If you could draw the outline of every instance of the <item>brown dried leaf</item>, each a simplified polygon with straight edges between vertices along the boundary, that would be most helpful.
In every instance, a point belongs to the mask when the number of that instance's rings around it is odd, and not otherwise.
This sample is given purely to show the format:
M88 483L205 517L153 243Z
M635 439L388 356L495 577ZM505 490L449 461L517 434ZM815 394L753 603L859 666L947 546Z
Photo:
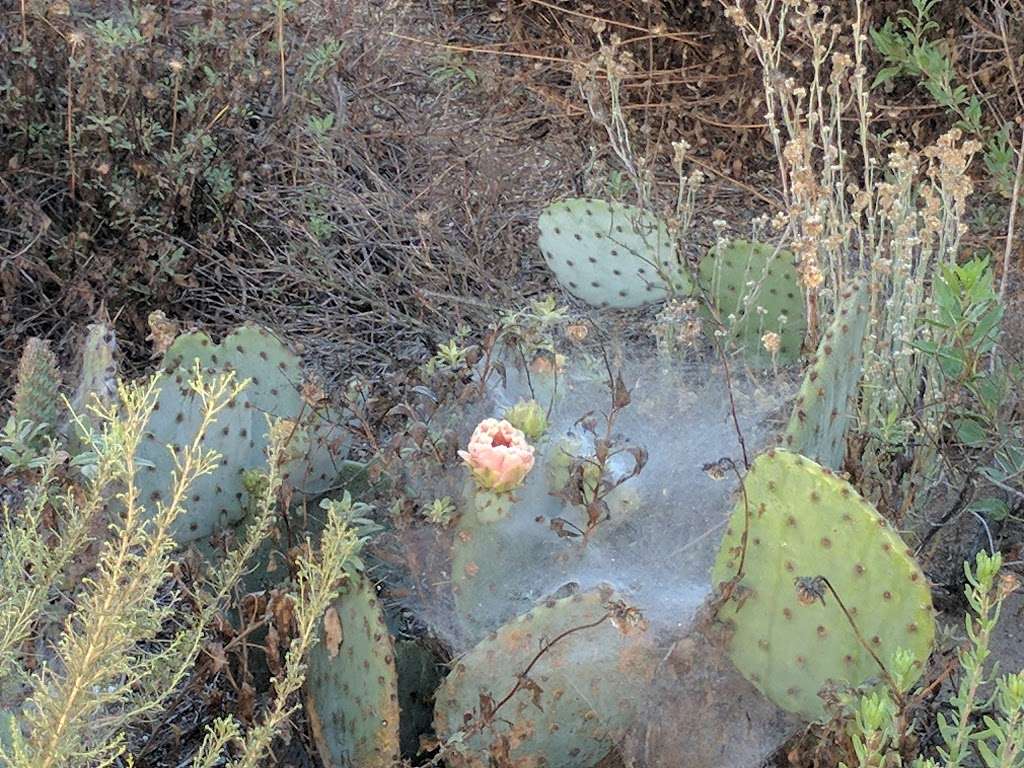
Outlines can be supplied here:
M325 613L323 621L325 644L329 657L332 659L338 655L343 638L343 630L340 618L336 609L333 606L328 608Z
M152 342L153 351L151 357L155 358L163 355L178 336L180 328L177 322L169 319L163 311L157 310L150 313L148 317L148 323L150 330L147 340Z

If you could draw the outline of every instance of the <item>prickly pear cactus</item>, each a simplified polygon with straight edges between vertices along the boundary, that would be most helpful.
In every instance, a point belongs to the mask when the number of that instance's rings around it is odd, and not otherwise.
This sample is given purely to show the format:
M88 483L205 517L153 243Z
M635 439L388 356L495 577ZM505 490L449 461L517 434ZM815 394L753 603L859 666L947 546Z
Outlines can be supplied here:
M90 325L80 351L78 381L71 402L73 417L64 427L64 432L73 450L81 450L87 447L86 436L80 433L82 428L90 429L97 426L91 408L97 405L109 405L117 397L117 365L115 355L117 347L116 335L111 327L102 321Z
M491 627L479 620L481 606L489 604L503 576L502 572L508 553L504 537L497 535L496 524L508 516L516 500L511 492L499 494L478 489L471 481L466 483L463 496L462 512L454 528L451 552L451 578L453 598L465 635L472 641L479 640Z
M454 739L447 764L455 768L483 768L490 765L491 754L507 754L509 764L569 768L593 765L608 753L629 727L642 691L651 683L659 659L642 625L636 626L615 605L616 595L606 588L549 601L514 619L454 663L454 667L435 696L435 728L443 743L463 730L464 736ZM485 701L492 707L506 697L529 666L527 681L486 723L479 718Z
M82 346L79 378L72 404L75 412L81 416L87 414L89 405L97 399L104 403L110 402L117 392L117 368L115 357L117 346L116 337L113 330L106 323L95 323L88 327L87 334Z
M203 449L215 451L221 455L216 471L196 479L190 487L184 513L176 519L172 532L175 540L181 543L210 536L217 529L240 520L246 511L243 476L254 454L254 411L244 391L222 409L203 440ZM179 370L172 374L160 374L158 397L136 456L141 467L136 476L142 504L152 513L159 502L167 500L170 481L176 468L175 458L194 439L201 421L201 402L190 386L190 377Z
M399 763L399 708L395 652L374 587L367 577L352 572L341 594L324 616L320 640L309 654L305 701L314 740L325 768L390 768Z
M571 198L548 206L539 217L539 246L546 261L561 285L578 298L596 307L631 308L662 300L670 293L688 294L691 288L688 274L677 256L675 244L664 221L634 206L588 198Z
M464 638L472 643L481 639L503 621L529 606L538 596L524 594L518 607L505 606L508 610L495 621L494 606L507 591L508 562L528 562L543 557L551 565L563 565L565 578L571 580L572 566L580 552L569 541L552 534L542 547L533 536L518 536L523 526L546 527L550 521L536 519L539 515L558 516L579 527L585 527L587 518L585 509L557 497L568 483L572 456L586 456L593 452L580 437L569 437L558 440L546 440L536 446L536 466L523 487L510 492L496 493L480 490L470 481L464 485L460 515L454 527L451 548L451 582L454 604ZM604 497L610 518L592 539L598 543L619 524L633 519L642 502L635 486L627 482L615 488ZM591 500L599 482L596 464L588 463L584 465L582 496L587 503Z
M30 338L25 346L20 359L13 403L12 415L17 422L27 420L36 425L48 425L51 432L56 426L59 412L61 376L55 356L47 342L37 338Z
M288 438L283 476L298 494L315 495L328 489L337 478L339 465L348 445L348 438L339 416L305 400L303 390L304 380L300 361L284 344L263 328L245 325L215 344L206 333L197 332L180 335L166 351L162 366L165 371L190 370L195 360L199 360L203 368L214 372L232 370L240 380L251 379L246 392L253 414L251 454L246 460L249 467L262 465L268 441L267 415L287 420Z
M758 456L744 479L746 505L741 498L732 515L713 570L713 584L729 582L739 569L745 520L750 511L742 578L717 616L729 627L728 652L741 673L779 706L813 721L825 714L818 692L831 682L859 685L882 674L877 664L860 640L835 598L816 577L823 577L834 587L868 646L886 665L897 648L910 649L921 669L931 650L935 631L930 592L923 573L896 532L848 483L807 458L778 449Z
M699 267L700 283L713 303L718 317L731 331L731 337L748 358L758 361L770 361L770 355L764 348L762 339L767 332L777 333L781 339L777 357L779 362L790 362L798 358L806 331L806 309L792 252L778 251L766 244L734 240L724 246L714 246L701 261Z
M869 314L867 291L863 284L857 284L845 291L833 322L820 342L815 360L807 372L797 398L783 441L785 448L813 459L823 465L836 469L842 469L846 450L845 435L853 417L851 404L860 385L863 347Z

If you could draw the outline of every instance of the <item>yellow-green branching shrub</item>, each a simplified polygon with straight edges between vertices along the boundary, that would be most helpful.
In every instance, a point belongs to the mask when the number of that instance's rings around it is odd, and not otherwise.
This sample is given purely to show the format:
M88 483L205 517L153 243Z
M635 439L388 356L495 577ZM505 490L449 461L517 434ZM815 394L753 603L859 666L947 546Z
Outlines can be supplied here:
M4 508L0 522L0 728L0 764L6 768L56 768L60 766L102 766L132 759L132 735L148 728L194 668L210 625L231 606L234 590L274 522L280 485L280 444L269 446L267 471L244 536L187 595L172 577L179 556L170 528L189 502L189 484L216 467L219 456L203 447L203 435L215 426L218 414L244 387L229 374L205 380L196 368L192 384L203 412L195 437L176 453L175 469L160 502L140 498L136 481L140 467L135 456L156 398L156 382L120 385L117 405L97 405L80 472L69 472L68 457L53 445L21 502ZM340 506L329 517L318 558L308 542L300 560L294 610L296 633L271 708L248 733L232 719L218 720L209 732L195 764L213 766L231 741L242 765L256 765L268 751L271 741L294 711L293 695L303 680L302 658L313 641L326 604L332 599L361 543Z
M862 695L848 704L851 715L849 730L858 768L882 768L908 765L914 768L956 768L981 765L985 768L1019 768L1024 762L1024 670L1000 676L996 665L989 663L991 635L999 619L1004 600L1016 586L1015 576L1001 572L1002 556L980 552L974 566L964 563L967 585L965 592L971 611L965 618L966 641L958 653L959 681L947 707L935 714L940 741L931 757L922 753L905 763L906 745L916 743L908 723L912 721L887 691L878 690ZM898 658L894 664L894 674L900 673Z

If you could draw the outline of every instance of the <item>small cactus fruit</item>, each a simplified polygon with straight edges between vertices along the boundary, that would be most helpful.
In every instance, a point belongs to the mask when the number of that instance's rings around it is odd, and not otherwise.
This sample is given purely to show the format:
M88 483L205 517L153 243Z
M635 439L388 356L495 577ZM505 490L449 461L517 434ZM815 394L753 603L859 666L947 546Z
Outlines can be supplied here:
M221 454L216 469L196 479L190 487L184 511L175 521L171 533L179 544L207 537L216 530L241 519L246 511L245 471L251 467L250 460L254 452L254 412L244 391L222 409L204 437L202 448ZM136 477L141 502L152 515L157 505L167 500L170 481L176 469L176 459L193 440L201 422L202 403L190 385L190 377L178 371L173 374L160 374L157 400L136 455L140 467Z
M713 247L701 261L699 267L700 283L715 306L715 313L731 332L731 337L749 359L760 361L771 360L771 351L765 348L766 334L776 333L779 338L769 337L778 361L784 363L795 361L800 354L807 326L804 298L799 282L793 254L787 251L778 251L766 244L743 241L732 241L725 245Z
M382 608L372 583L363 575L351 573L338 598L326 612L322 624L320 640L310 652L305 687L305 704L315 744L325 768L391 768L399 763L399 699L394 645L385 623Z
M597 308L633 308L664 299L670 293L688 294L691 288L689 276L677 255L675 243L664 221L650 213L629 205L588 198L571 198L548 206L539 217L539 247L547 263L562 286L576 297Z
M22 353L18 368L12 414L17 422L28 421L35 425L48 425L50 433L55 429L59 413L61 376L55 356L47 342L37 338L31 338L27 342ZM46 433L41 433L39 437L44 437Z
M203 368L215 372L234 371L239 380L250 379L246 394L254 414L252 451L246 461L249 468L263 465L269 435L266 416L287 420L289 427L283 472L284 479L301 496L317 495L330 488L337 478L341 459L347 450L349 440L340 415L323 408L319 403L310 403L305 390L301 362L283 343L263 328L243 325L216 345L206 333L196 332L179 335L165 352L162 365L164 371L184 370L190 371L195 360L199 360Z
M857 284L846 290L838 307L836 317L820 342L815 360L805 376L783 439L785 449L810 457L821 464L837 470L842 468L845 455L847 429L853 418L852 410L861 378L862 354L869 313L867 291L864 284Z
M543 406L535 400L521 401L504 412L504 419L517 429L523 432L527 440L535 442L543 436L547 429L547 415Z
M732 515L712 573L716 586L734 580L742 563L743 573L717 615L728 627L728 652L739 671L777 705L812 721L826 714L818 691L832 683L858 685L885 677L872 654L888 667L895 652L902 648L913 654L916 668L921 670L932 648L935 630L930 591L925 577L902 540L881 515L846 482L808 458L778 449L758 456L743 481L742 497Z
M453 768L483 768L492 764L491 755L505 754L510 765L582 768L598 763L624 735L632 720L643 691L651 684L659 659L642 621L636 623L611 589L603 588L548 602L509 622L458 660L435 696L435 728L440 739L452 747L446 763ZM518 690L496 711L489 711L513 691L518 682Z

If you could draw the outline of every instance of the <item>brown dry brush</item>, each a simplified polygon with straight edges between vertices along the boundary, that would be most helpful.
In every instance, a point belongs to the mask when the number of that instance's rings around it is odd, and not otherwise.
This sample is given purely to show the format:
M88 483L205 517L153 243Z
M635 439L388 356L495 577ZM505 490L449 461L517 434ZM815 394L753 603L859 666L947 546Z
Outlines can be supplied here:
M534 254L532 222L539 207L556 195L582 192L582 171L595 145L599 171L616 166L581 94L579 73L615 35L634 65L622 88L624 112L635 122L638 153L655 158L662 195L673 180L670 142L682 138L694 146L690 156L716 182L705 187L711 195L775 202L772 150L763 119L760 72L716 3L599 2L583 6L552 0L512 0L506 4L319 0L277 12L274 4L215 3L132 5L108 0L0 0L0 318L9 330L0 344L0 374L10 371L25 337L43 335L67 351L74 330L106 308L114 318L130 363L137 369L146 362L146 316L153 309L218 330L254 318L304 342L331 384L356 371L369 377L423 358L463 320L482 327L500 306L551 287ZM961 80L982 94L995 121L1021 113L1021 0L986 0L965 13L951 0L936 8ZM949 128L949 117L928 104L922 90L901 82L874 119L924 140ZM466 88L437 76L438 60L455 55L475 74ZM902 2L871 3L874 26L903 6ZM803 57L797 41L788 52L791 63Z
M399 20L355 2L309 2L275 13L274 4L249 3L142 6L81 0L59 3L5 0L0 6L0 193L4 222L0 229L0 314L9 329L0 351L0 371L9 370L25 337L33 334L66 343L70 331L105 308L112 314L132 363L145 363L146 316L155 309L220 330L242 319L263 320L295 338L318 340L312 352L336 379L343 372L377 373L405 354L414 359L446 337L458 316L485 316L492 305L459 302L463 296L484 297L515 280L519 259L504 227L492 220L504 203L499 193L483 199L474 191L474 166L439 150L457 127L430 124L431 111L409 106L443 93L402 95L403 80L412 65L411 87L419 88L430 79L416 68L416 51L388 33Z

